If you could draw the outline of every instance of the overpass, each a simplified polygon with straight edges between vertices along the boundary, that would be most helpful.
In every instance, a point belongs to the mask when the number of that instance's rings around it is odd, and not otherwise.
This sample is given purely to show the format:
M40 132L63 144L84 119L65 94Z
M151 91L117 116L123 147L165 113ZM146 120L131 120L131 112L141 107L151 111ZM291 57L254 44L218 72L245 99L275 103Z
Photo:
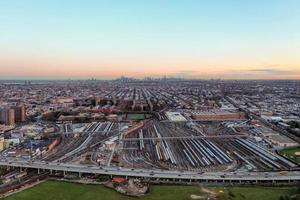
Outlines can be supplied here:
M154 170L144 169L123 168L117 167L110 167L92 166L76 164L54 162L36 161L32 161L0 160L0 166L19 168L20 170L27 169L31 169L36 170L38 174L42 171L49 171L51 175L54 172L62 172L64 175L68 173L78 173L79 177L83 174L99 174L112 176L122 176L128 178L140 178L153 181L164 182L174 182L207 183L211 182L218 183L231 183L229 184L238 183L240 184L245 183L267 183L271 184L280 183L300 184L300 171L290 171L283 175L278 172L209 172L201 173L203 172L183 171L175 171L152 169Z

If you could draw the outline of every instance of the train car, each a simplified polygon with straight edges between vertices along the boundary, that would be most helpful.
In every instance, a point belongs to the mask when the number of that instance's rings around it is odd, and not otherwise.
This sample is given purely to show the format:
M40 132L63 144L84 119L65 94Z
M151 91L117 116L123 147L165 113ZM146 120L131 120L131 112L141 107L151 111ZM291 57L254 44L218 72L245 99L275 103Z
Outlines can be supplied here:
M53 141L53 142L48 145L47 150L47 151L51 151L52 150L57 146L59 145L61 141L61 137L57 138Z

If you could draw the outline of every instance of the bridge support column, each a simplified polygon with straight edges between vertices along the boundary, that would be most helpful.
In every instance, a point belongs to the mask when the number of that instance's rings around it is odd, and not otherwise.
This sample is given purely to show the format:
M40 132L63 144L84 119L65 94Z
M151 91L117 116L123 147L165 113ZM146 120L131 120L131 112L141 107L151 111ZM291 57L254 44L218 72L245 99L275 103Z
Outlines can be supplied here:
M38 168L38 174L40 174L40 168Z
M50 170L50 175L52 175L52 171L53 172L51 168Z
M80 171L79 173L79 178L83 177L82 176L82 173Z
M66 171L63 171L64 178L66 175Z
M20 172L22 172L22 167L20 167Z

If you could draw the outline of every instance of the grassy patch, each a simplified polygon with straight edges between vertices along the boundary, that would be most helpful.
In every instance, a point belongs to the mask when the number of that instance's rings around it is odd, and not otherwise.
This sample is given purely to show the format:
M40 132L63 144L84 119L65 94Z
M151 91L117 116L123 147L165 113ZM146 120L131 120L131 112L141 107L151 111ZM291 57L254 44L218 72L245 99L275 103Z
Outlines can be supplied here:
M300 151L300 147L296 147L298 148L286 149L278 151L278 153L298 163L299 165L300 163L300 157L295 156L295 153Z
M39 185L14 195L5 199L8 200L57 200L122 200L133 200L138 198L124 196L111 189L105 187L101 185L84 185L80 184L63 182L55 181L48 181ZM145 197L139 199L149 200L178 199L190 199L190 194L201 193L198 187L159 186L152 186L150 194Z
M300 147L298 147L296 148L288 149L280 150L279 153L287 155L295 155L296 152L300 152Z
M280 196L290 196L297 193L297 188L295 187L268 187L229 187L226 192L227 194L232 194L232 196L230 199L230 195L228 195L227 198L223 198L225 199L240 200L279 200Z
M127 117L128 120L143 120L145 117L145 115L143 114L128 114Z
M5 200L78 200L132 200L136 199L147 200L166 200L170 199L177 200L186 200L191 199L190 194L201 195L201 188L194 186L179 186L157 185L151 186L150 194L141 198L136 198L124 196L116 192L101 185L84 185L73 183L54 181L48 181L39 185L9 197ZM277 188L263 187L232 187L228 188L216 188L213 190L223 190L224 194L218 200L276 200L283 195L291 195L296 193L297 189L296 187Z

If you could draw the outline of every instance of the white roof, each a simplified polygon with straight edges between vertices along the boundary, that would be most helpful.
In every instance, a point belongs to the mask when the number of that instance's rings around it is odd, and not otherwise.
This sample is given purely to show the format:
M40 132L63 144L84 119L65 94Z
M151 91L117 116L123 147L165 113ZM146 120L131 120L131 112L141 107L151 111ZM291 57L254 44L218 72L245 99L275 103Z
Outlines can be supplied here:
M174 121L186 121L186 119L181 113L177 112L166 112L166 116L167 116L169 120Z

